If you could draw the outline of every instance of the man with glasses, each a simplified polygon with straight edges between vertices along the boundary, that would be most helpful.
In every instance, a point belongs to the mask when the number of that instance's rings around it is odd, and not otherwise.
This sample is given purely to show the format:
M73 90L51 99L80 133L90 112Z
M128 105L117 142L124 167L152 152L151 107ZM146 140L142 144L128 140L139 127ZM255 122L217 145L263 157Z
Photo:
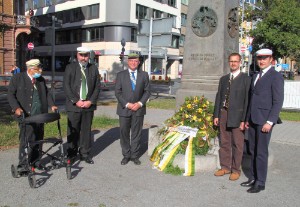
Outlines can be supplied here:
M43 113L48 113L48 106L51 107L52 111L55 111L57 108L54 104L52 97L48 91L46 86L45 79L41 76L42 70L40 62L38 59L33 59L26 62L27 72L18 73L13 76L10 82L8 89L8 101L11 107L13 112L17 118L27 117ZM44 124L26 124L25 126L21 125L19 139L20 139L19 152L19 158L18 171L26 170L27 163L25 150L26 144L25 139L25 135L29 141L33 141L42 140L44 135ZM39 145L32 147L32 152L28 152L31 154L29 162L34 164L38 169L43 167L38 159L39 155Z
M265 184L267 175L268 161L268 148L273 127L279 120L279 114L283 105L284 93L284 80L281 74L272 67L273 56L272 58L273 51L269 49L261 49L256 52L257 65L260 69L259 73L253 76L250 92L250 101L247 114L247 121L245 125L249 132L249 136L248 140L249 144L249 149L251 156L251 166L250 171L251 175L248 181L241 183L241 186L250 187L246 192L253 193L257 193L265 189Z
M241 73L240 69L241 61L241 56L237 53L231 53L228 59L230 69L230 73L221 77L219 83L218 91L216 95L214 113L214 125L220 127L220 144L219 155L221 168L214 173L215 176L222 176L226 174L230 174L229 180L235 181L235 180L239 179L241 171L241 164L243 152L245 123L248 104L248 94L251 82L251 78L246 75L248 74Z
M68 119L67 141L68 145L67 153L69 158L74 162L78 152L81 160L89 164L93 164L94 162L90 153L91 149L92 140L91 127L94 114L94 110L96 110L98 97L100 90L99 69L94 65L89 63L90 49L83 47L77 47L77 62L67 65L64 76L64 90L66 97L66 108Z
M136 165L140 165L139 154L141 135L142 131L144 116L146 113L146 103L150 95L150 86L148 73L138 70L139 62L139 55L134 53L128 54L128 70L121 71L117 74L115 90L115 95L118 100L117 113L119 115L120 131L120 142L122 150L123 158L120 165L125 165L131 160Z

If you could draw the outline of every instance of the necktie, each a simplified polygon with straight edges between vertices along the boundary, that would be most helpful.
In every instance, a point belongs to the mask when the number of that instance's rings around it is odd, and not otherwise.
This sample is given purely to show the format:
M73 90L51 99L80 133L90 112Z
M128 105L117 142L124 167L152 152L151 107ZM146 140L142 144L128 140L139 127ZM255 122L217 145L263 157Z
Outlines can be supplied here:
M83 65L81 68L82 77L81 86L82 92L81 90L82 94L82 100L86 100L86 94L87 96L86 89L86 79L85 70L84 72L85 67Z
M34 78L32 78L32 84L34 85L36 83L36 79Z
M260 71L258 75L258 79L257 77L256 81L254 85L256 85L261 78L262 77L262 73L264 72Z
M135 90L136 82L135 76L135 72L131 72L131 83L133 91Z
M229 108L229 104L230 90L233 79L233 75L231 75L231 78L229 80L226 94L225 95L225 101L224 106L227 110Z

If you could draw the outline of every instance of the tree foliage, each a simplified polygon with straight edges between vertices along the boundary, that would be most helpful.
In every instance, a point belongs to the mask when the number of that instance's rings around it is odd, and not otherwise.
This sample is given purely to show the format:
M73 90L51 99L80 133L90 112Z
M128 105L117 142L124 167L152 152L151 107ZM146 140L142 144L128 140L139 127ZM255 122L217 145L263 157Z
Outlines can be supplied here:
M260 4L256 5L262 9L256 9L251 13L252 19L256 19L258 22L255 29L250 33L254 38L253 46L255 50L262 47L266 47L271 48L274 52L274 57L289 57L298 61L300 61L300 0L263 0Z

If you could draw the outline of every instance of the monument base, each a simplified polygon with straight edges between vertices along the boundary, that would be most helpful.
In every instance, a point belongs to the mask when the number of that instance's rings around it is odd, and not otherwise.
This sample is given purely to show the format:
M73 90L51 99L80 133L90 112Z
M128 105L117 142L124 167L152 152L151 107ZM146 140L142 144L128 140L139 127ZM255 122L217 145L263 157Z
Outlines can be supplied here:
M216 94L216 91L204 91L200 90L182 89L178 89L177 93L176 94L176 108L183 104L186 97L195 96L203 96L210 101L214 103Z

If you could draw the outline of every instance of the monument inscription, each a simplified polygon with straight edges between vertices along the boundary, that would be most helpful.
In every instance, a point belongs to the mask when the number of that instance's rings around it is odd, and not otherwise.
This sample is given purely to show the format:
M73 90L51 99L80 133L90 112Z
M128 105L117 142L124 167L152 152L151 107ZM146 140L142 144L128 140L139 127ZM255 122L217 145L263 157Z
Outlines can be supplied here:
M216 54L212 53L191 53L189 58L188 59L188 60L193 61L216 61Z

